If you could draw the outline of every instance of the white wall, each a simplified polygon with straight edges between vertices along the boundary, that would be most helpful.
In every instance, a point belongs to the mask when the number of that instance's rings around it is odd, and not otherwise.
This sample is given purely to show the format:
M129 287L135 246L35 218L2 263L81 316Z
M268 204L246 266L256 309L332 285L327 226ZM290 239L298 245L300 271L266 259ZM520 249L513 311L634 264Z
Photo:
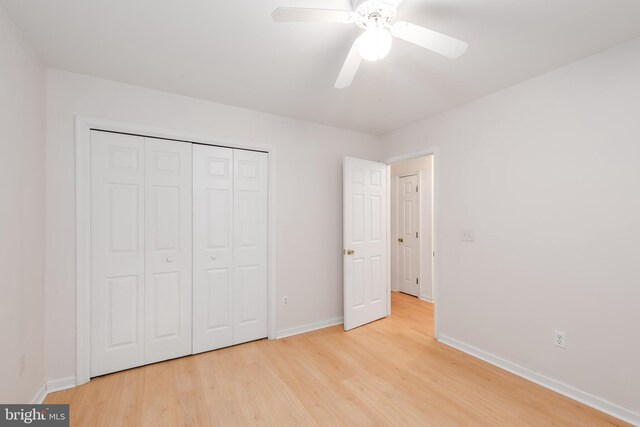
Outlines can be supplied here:
M419 196L421 211L420 216L421 240L420 253L421 268L420 277L420 298L433 302L432 273L432 187L433 183L432 174L432 168L433 156L430 155L394 163L390 167L391 175L390 197L391 203L390 223L391 240L391 281L392 289L398 290L397 275L398 270L397 259L398 248L397 235L397 178L409 174L419 172L421 177Z
M47 75L47 243L47 375L49 379L59 379L75 375L75 209L74 114L195 134L225 137L274 145L277 149L277 314L277 329L281 330L342 317L342 159L344 155L373 159L380 157L378 139L371 136L165 93L50 69ZM281 303L283 294L289 296L289 306L283 307Z
M634 411L640 414L640 38L597 55L384 136L385 158L438 145L439 185L439 272L438 301L441 312L440 333ZM566 330L568 344L565 350L552 346L552 330ZM459 233L462 228L475 228L475 243L460 243Z
M30 403L43 384L44 374L44 238L45 98L45 70L37 56L30 48L4 11L0 7L0 183L2 198L0 208L0 314L0 403ZM19 360L23 354L25 358L25 369L22 375L18 376Z

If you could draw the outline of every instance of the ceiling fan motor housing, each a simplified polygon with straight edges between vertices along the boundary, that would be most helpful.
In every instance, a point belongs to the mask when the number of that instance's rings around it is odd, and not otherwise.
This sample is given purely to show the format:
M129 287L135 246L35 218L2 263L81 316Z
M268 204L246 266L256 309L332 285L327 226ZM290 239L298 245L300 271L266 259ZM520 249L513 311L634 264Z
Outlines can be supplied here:
M395 19L397 12L397 8L399 4L399 0L353 0L353 6L355 18L354 21L358 26L364 29L370 28L373 24L379 27L384 26Z

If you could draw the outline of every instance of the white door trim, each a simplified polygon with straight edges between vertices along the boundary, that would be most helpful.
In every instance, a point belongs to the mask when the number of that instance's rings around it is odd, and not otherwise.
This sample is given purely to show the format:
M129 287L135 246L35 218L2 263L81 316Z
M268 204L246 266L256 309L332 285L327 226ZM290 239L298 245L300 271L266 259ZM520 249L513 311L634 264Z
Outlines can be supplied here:
M439 201L439 185L440 187L438 149L437 145L423 150L412 152L406 154L385 159L381 162L387 164L389 170L392 163L413 159L430 155L433 156L433 224L432 236L433 244L432 250L435 255L433 255L432 271L433 283L433 299L436 303L434 305L434 337L437 341L439 336L440 312L440 307L438 293L439 276L438 275L439 270L438 265L438 240L439 210L440 206ZM388 216L387 225L388 234L390 234L390 216ZM388 297L388 303L390 308L391 293L389 292ZM390 275L388 275L389 279L388 286L391 290ZM388 185L391 185L388 179ZM390 258L388 264L390 267Z
M387 185L386 200L386 211L387 225L386 234L387 238L386 259L386 279L387 287L386 291L388 296L387 301L387 317L391 316L391 245L390 241L391 237L390 229L391 221L391 193L390 189L391 181L391 168L390 164L387 164L386 169L386 181Z
M276 339L276 294L275 290L276 278L276 180L276 149L273 145L237 140L231 138L192 134L165 129L79 116L75 116L76 182L76 385L84 384L90 380L90 303L91 261L90 257L91 245L90 210L91 193L90 182L90 135L92 129L183 141L241 149L257 150L267 152L269 165L268 172L268 314L268 339Z

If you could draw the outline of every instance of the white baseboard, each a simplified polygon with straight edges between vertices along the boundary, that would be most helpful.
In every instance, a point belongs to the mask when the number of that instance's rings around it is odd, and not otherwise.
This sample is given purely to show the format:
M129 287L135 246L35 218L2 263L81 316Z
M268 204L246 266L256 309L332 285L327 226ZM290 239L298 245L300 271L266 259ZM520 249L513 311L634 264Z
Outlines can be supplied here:
M276 339L278 339L309 332L333 326L339 325L343 323L343 317L335 317L337 318L330 319L323 321L296 327L284 329L276 332Z
M46 388L47 394L50 393L65 390L76 386L76 380L75 376L70 376L72 377L68 377L55 380L51 380L46 382Z
M65 390L76 386L75 376L69 377L48 381L42 385L34 397L31 401L31 404L41 404L45 399L49 393Z
M427 302L432 303L434 302L432 297L427 296L425 295L421 295L419 298L419 299Z
M461 351L512 373L558 393L596 409L633 425L640 426L640 414L631 410L580 390L572 386L538 373L465 343L459 341L443 334L440 334L438 341Z
M43 402L46 397L47 393L45 384L43 384L38 391L31 401L30 404L40 404Z

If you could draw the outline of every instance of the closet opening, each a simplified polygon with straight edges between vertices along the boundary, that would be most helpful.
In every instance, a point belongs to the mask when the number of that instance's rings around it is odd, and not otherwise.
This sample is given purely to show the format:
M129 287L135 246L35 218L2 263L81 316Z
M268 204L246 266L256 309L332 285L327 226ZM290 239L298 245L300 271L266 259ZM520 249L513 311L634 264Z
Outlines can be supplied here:
M77 384L85 383L92 377L166 360L275 336L274 288L274 208L270 195L274 193L273 166L276 151L270 145L246 143L217 138L194 138L165 131L78 117L76 130L77 274Z

